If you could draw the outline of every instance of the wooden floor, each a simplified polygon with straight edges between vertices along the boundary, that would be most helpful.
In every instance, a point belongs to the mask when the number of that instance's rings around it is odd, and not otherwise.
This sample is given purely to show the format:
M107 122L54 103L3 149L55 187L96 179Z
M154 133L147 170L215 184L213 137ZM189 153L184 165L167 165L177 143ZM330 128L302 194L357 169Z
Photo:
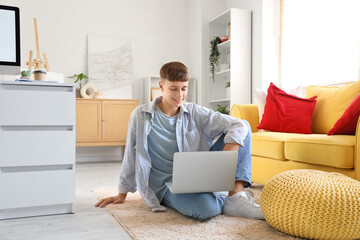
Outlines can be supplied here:
M95 208L96 199L91 190L99 188L109 188L117 186L121 165L119 162L108 162L104 163L78 163L76 166L76 214L68 214L34 217L5 220L0 220L0 240L18 239L25 240L30 239L38 240L42 239L47 240L68 240L79 239L83 240L92 239L104 239L108 240L115 239L132 239L106 209Z

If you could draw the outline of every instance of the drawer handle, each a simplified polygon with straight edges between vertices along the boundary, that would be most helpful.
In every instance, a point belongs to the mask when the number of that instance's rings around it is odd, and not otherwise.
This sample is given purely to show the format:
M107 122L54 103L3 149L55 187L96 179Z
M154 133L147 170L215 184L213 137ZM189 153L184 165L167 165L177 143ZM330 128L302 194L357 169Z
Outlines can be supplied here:
M74 92L74 88L70 86L56 86L38 85L34 84L30 85L23 85L5 84L1 84L1 88L5 90L11 90L30 91L43 91L62 92Z
M5 131L73 131L73 126L71 125L56 125L52 126L46 125L29 126L23 125L2 125L4 126L0 126L0 130Z
M44 171L50 171L57 170L55 171L62 170L72 170L74 169L74 165L72 164L65 164L61 165L49 165L31 166L25 166L7 167L0 167L0 173L4 173L23 172Z

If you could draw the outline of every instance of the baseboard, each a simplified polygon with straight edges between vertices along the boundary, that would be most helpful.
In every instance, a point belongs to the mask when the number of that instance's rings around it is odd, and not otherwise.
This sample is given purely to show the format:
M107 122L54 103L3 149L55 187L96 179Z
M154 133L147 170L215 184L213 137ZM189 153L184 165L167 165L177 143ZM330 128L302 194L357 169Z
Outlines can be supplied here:
M113 161L122 161L122 156L116 155L112 156L76 156L76 162L96 162Z
M76 162L96 162L115 161L122 161L123 155L123 147L121 146L95 146L91 147L77 147L76 150Z

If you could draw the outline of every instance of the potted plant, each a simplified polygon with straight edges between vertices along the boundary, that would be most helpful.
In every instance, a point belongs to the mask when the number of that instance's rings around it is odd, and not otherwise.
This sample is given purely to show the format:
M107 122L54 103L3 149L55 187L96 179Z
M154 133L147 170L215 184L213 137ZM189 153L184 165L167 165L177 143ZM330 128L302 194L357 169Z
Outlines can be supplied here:
M22 70L21 73L21 79L30 79L30 78L32 74L32 70L30 69L26 70Z
M226 99L229 99L230 97L230 81L228 82L226 82L226 87L225 85L226 92L225 93Z
M77 74L75 74L72 76L67 78L76 78L76 81L75 79L74 83L78 83L80 88L81 88L81 87L83 83L83 81L82 83L83 79L88 79L88 78L85 74L81 73Z
M74 82L75 83L77 83L76 94L76 98L80 98L81 97L80 90L84 84L83 81L83 79L88 79L88 78L85 74L81 73L77 74L74 74L74 75L67 78L76 78Z
M217 105L219 107L215 110L217 111L224 114L229 115L230 111L227 109L228 105L227 103L225 106Z
M221 40L219 36L215 37L214 38L214 39L210 41L210 46L211 46L209 59L210 67L210 71L212 75L213 81L215 81L215 65L218 65L220 56L220 53L218 49L218 44L221 43Z

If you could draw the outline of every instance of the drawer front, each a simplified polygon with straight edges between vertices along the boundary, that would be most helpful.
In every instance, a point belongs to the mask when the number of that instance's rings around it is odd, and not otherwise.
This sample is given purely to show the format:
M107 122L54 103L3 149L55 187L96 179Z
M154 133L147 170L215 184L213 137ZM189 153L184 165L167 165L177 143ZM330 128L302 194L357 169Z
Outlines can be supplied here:
M75 125L75 94L72 87L48 86L10 85L0 85L0 125Z
M27 207L50 205L68 203L74 203L75 199L75 169L70 170L48 171L26 172L16 172L6 173L0 172L0 209Z
M25 166L48 165L71 164L75 164L75 130L69 131L0 131L0 151L1 155L0 162L0 167L15 166Z

